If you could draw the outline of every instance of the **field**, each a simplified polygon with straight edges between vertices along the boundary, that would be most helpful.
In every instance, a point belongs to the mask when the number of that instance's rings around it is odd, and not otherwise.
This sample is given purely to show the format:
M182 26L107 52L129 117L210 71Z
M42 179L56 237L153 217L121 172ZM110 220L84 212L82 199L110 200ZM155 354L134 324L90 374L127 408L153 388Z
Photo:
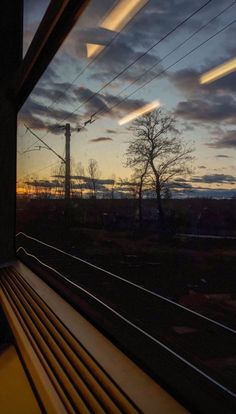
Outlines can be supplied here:
M236 325L233 321L236 313L236 286L235 279L236 257L236 238L236 200L209 200L205 199L165 200L166 222L166 231L164 235L160 232L156 210L155 200L144 200L142 229L137 218L137 200L71 200L70 208L66 212L63 200L21 200L17 204L17 229L90 262L191 308L230 325ZM217 238L191 238L185 234L206 235L213 235Z

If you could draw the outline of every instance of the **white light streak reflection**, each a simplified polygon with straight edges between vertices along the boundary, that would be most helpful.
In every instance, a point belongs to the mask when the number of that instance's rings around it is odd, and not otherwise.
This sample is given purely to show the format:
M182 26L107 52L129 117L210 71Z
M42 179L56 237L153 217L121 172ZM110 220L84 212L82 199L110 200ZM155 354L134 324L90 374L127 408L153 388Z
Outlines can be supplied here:
M100 27L104 28L108 30L117 31L121 31L124 27L135 15L149 0L120 0L118 3L112 10L104 19L100 25Z
M213 69L212 69L200 76L199 82L202 84L210 83L227 75L235 71L236 71L236 58L233 58L225 63L218 66Z
M152 102L143 106L140 108L134 111L133 111L118 121L119 125L123 125L137 118L142 115L146 114L159 107L160 107L160 102L156 100Z

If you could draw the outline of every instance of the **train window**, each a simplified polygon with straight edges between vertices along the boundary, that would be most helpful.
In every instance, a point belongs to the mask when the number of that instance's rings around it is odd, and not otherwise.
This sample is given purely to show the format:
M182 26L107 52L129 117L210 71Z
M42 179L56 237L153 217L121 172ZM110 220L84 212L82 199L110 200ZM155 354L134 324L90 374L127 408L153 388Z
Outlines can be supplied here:
M184 0L159 2L144 0L92 1L88 4L20 111L18 118L17 185L17 226L16 245L19 258L44 277L150 373L184 398L195 375L198 379L197 389L192 384L191 395L198 407L207 388L232 399L236 399L236 285L235 281L236 247L236 95L235 0L188 1ZM48 1L25 8L28 16L27 33L40 20Z
M24 56L35 34L43 16L50 2L50 0L39 0L41 1L33 0L35 1L29 0L24 0L24 17L23 22L24 20L23 29L23 54Z

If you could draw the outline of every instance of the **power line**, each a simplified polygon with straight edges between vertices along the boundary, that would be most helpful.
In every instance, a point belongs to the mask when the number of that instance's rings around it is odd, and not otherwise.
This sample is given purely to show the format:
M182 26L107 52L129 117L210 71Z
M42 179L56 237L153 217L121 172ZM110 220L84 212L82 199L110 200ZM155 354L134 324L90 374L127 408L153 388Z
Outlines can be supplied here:
M172 34L179 28L183 25L195 15L213 1L214 0L209 0L201 6L187 17L179 23L172 29L150 47L129 64L121 71L117 74L109 81L104 84L100 89L95 92L89 97L80 103L80 105L73 110L67 117L63 119L62 123L66 121L72 115L76 112L83 106L92 99L104 89L117 79L119 77L125 73L125 72L142 58L146 55L159 44Z
M46 110L50 109L59 100L61 96L68 92L75 83L83 74L87 69L89 67L99 58L101 58L101 57L104 53L111 45L121 34L125 28L127 28L132 21L133 24L133 19L147 6L150 0L148 0L134 15L132 20L126 23L124 27L120 31L115 33L115 34L109 42L105 45L104 44L104 49L84 66L81 70L75 77L72 81L69 87L58 95L58 97L53 100L52 101L46 108Z
M205 28L211 23L228 10L232 7L235 6L235 0L231 4L226 7L220 12L206 23L199 28L178 45L159 60L159 61L155 63L146 70L138 77L121 90L118 95L114 96L117 97L121 95L121 94L127 90L149 72L155 67L157 66L164 61L168 57L181 47L186 43L198 33ZM99 110L92 115L93 118L95 116L104 110L102 109L107 107L105 104L104 107Z
M18 178L17 181L18 183L23 180L29 176L38 173L36 172L40 172L49 168L59 163L59 161L57 161L49 165L42 168L36 170L28 174L26 174L23 176Z
M19 138L21 139L22 138L28 133L28 129L26 128L25 132L22 134L21 134Z
M95 92L89 97L80 103L81 104L77 107L69 114L62 120L60 124L62 124L67 120L85 104L95 97L98 94L120 76L124 73L132 66L143 57L147 54L154 48L172 34L179 28L183 25L195 15L213 1L214 0L207 0L205 3L196 10L189 15L161 38L150 47L122 70L117 74L108 82L103 85L99 90ZM50 129L50 132L49 129L46 133L41 139L45 138L49 133L56 129L56 126ZM92 119L89 120L92 121Z
M66 162L64 158L59 154L51 147L41 138L35 133L26 125L25 125L27 129L28 127L29 132L33 135L41 142L45 145L47 149L54 153L54 155L55 155L59 158L65 163Z
M37 139L34 143L30 144L21 154L20 152L20 155L24 155L26 153L30 150L31 150L31 148L35 146L38 142L40 140ZM27 130L28 131L29 131L28 127Z
M178 63L191 54L205 44L216 36L221 33L228 28L233 24L236 22L236 19L231 22L215 33L188 52L176 61L160 72L156 74L155 75L154 77L146 82L138 88L136 89L131 93L125 97L119 102L118 102L109 108L100 115L101 117L105 114L110 112L111 110L125 101L130 97L150 83L155 79L163 74L168 70L173 67Z
M143 88L148 84L150 83L158 77L165 73L168 70L173 67L188 56L197 50L205 44L227 29L236 22L236 19L235 19L229 23L209 37L185 54L183 56L163 70L155 75L154 77L146 82L138 88L134 90L134 91L112 106L102 113L100 116L101 117L105 114L110 112L111 110L125 101L131 96L135 94L135 93ZM37 143L39 139L42 142L64 162L66 161L45 143L44 141L27 126L26 127L33 135L37 137ZM30 174L32 174L41 171L53 165L58 164L58 162L55 163L34 172ZM19 178L19 180L22 180L23 178L28 176L29 174L28 174L23 177ZM219 16L218 15L211 19L211 21L214 19ZM100 119L98 118L93 121ZM222 14L223 10L222 12L219 14ZM191 37L193 36L192 34Z

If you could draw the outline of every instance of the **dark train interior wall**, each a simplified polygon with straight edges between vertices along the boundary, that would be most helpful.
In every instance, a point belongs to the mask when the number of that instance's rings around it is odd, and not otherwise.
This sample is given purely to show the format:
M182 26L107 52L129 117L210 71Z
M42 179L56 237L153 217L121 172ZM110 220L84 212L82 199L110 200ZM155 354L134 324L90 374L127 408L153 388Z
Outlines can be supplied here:
M14 258L15 251L14 246L15 220L15 202L16 170L16 122L17 118L15 92L15 87L17 80L17 76L22 57L23 0L12 1L6 0L1 0L0 5L0 30L1 34L0 39L1 60L0 71L0 174L1 180L0 203L0 265Z

